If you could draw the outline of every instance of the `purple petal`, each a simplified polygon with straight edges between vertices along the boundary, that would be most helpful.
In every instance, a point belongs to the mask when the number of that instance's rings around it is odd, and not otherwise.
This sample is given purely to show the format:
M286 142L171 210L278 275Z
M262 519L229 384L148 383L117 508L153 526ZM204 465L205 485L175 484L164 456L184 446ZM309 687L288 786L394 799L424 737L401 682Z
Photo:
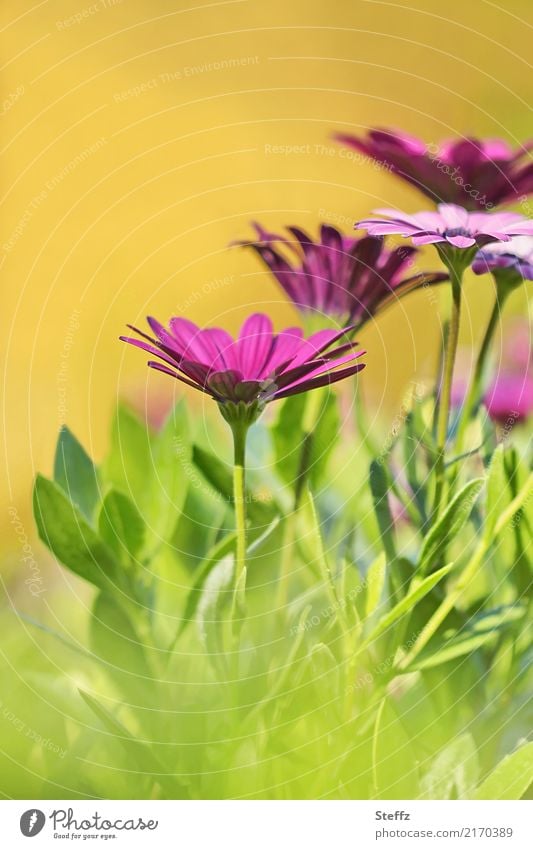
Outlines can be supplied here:
M471 237L459 235L452 236L446 236L446 241L451 244L455 247L460 248L465 248L473 246L476 244L476 240Z
M256 313L247 318L242 326L237 344L238 366L245 379L255 378L262 373L264 366L272 347L274 335L271 319L264 314Z
M365 368L365 364L361 363L339 371L331 373L307 380L303 380L302 383L293 385L284 389L280 392L274 395L275 398L281 398L307 391L327 385L331 385L360 371Z

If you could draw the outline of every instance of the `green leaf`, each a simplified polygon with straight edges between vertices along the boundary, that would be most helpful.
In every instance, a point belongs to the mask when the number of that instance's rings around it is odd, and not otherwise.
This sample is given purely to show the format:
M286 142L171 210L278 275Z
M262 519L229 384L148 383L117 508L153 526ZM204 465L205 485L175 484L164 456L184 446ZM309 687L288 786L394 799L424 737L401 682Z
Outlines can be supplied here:
M452 541L466 523L472 508L482 488L484 482L484 478L476 478L466 484L457 494L450 503L441 517L433 526L425 538L420 554L418 570L420 574L425 574L433 568Z
M399 619L405 614L411 612L419 601L427 595L439 581L450 572L454 564L449 564L425 578L411 588L407 595L386 614L380 618L379 623L365 640L359 651L366 647L395 623Z
M235 547L236 533L232 533L223 539L213 547L198 569L196 580L187 597L182 621L179 627L176 639L180 636L194 618L202 595L203 588L208 576L217 563L232 551Z
M190 798L187 787L172 776L166 774L165 768L151 749L143 742L138 740L109 710L90 694L80 689L80 695L91 710L96 716L113 739L119 743L131 761L136 771L145 773L160 785L169 799L186 799Z
M109 590L123 583L122 575L112 551L90 526L82 514L58 485L38 474L34 487L33 500L34 513L40 539L49 547L58 560L78 575L98 587Z
M304 516L309 527L310 565L317 564L324 583L324 586L334 610L338 612L339 618L343 618L343 609L339 599L335 582L327 555L315 501L309 489L307 488L302 499L300 514Z
M69 429L64 425L60 431L57 444L54 465L54 480L91 523L95 508L100 496L100 488L97 470L90 457Z
M303 393L288 397L279 408L278 420L272 428L272 434L276 458L276 469L283 480L295 489L300 468L301 450L306 433L305 419L313 418L313 424L310 429L312 433L312 440L310 444L310 456L306 459L309 470L309 478L314 489L319 486L324 476L330 456L335 446L340 421L337 398L334 392L317 390L307 395Z
M190 425L184 401L180 401L169 414L161 430L152 440L152 458L154 472L148 498L150 503L143 502L154 534L158 539L169 540L181 514L189 485L192 459L192 448L190 438Z
M131 620L115 598L106 593L100 592L94 602L90 626L90 636L93 649L109 666L108 672L114 680L119 679L119 684L125 681L130 684L127 689L150 689L151 672L144 648Z
M102 468L104 479L114 488L128 496L144 520L146 527L146 545L151 550L170 539L181 514L191 475L191 451L188 420L184 403L180 401L169 415L160 432L153 434L139 418L125 405L118 406L112 427L110 451Z
M396 557L396 550L394 538L394 521L391 513L388 499L389 489L389 481L384 465L377 460L373 460L370 465L369 476L369 482L373 500L374 510L377 520L383 546L389 562L394 561Z
M487 481L486 510L484 528L484 535L488 540L492 537L498 516L502 509L504 499L506 504L510 500L506 497L507 489L507 483L504 462L504 445L502 442L496 449L492 457L488 472Z
M466 732L447 745L436 757L421 782L421 798L432 799L467 799L471 798L477 784L479 775L479 763L476 746L473 737Z
M525 613L525 608L515 604L507 606L499 610L484 612L470 620L469 627L456 633L429 651L422 652L414 663L408 667L408 671L415 671L432 668L460 657L470 654L481 647L496 643L500 639L502 630L524 617Z
M117 407L112 424L110 449L107 457L102 467L102 474L105 480L115 488L128 495L142 514L142 505L146 497L147 488L153 474L153 469L150 434L143 422L125 405L121 403Z
M116 490L111 490L106 496L102 505L98 520L99 534L121 561L126 565L135 560L143 546L145 534L145 525L143 519L135 506L126 495Z
M476 791L474 798L478 800L517 800L521 798L533 781L533 742L522 746L501 761Z
M375 611L379 604L383 593L386 571L385 572L386 562L384 551L374 561L369 568L366 577L366 587L365 610L366 617L368 617Z
M233 596L233 588L235 565L235 559L233 554L229 554L218 561L207 577L197 610L197 618L200 636L210 660L219 672L225 670L225 656L224 633L226 624L230 621L230 613Z
M339 665L331 651L323 642L314 645L309 654L312 678L312 684L316 688L319 698L324 698L324 693L328 693L328 698L332 703L332 707L335 706L335 699L340 695L340 676Z

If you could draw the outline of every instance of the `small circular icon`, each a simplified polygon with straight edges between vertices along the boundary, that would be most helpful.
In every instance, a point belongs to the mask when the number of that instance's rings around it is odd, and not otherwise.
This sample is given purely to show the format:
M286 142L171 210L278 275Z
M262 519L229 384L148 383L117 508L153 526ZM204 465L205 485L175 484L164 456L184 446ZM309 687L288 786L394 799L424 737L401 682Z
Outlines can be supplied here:
M45 824L46 818L44 813L37 809L30 809L23 813L20 819L20 829L23 835L29 837L37 836L43 828Z

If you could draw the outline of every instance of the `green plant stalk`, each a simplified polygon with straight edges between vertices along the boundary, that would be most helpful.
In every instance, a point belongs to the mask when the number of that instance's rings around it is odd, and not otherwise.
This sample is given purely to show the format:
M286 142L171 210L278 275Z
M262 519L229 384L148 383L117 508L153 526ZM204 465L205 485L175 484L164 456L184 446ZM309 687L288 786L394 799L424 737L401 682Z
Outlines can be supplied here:
M414 646L398 665L399 670L404 671L413 661L427 644L452 610L466 588L476 576L478 570L491 546L505 526L520 509L530 496L533 489L533 473L531 473L522 489L501 514L491 534L485 534L480 541L454 588L449 591L443 601L423 629Z
M461 453L466 430L474 409L480 399L482 381L488 356L501 313L506 300L513 287L501 285L496 280L496 298L482 342L469 388L463 404L457 432L455 450L457 454Z
M445 479L445 454L447 438L453 375L458 343L461 309L462 280L463 268L458 262L456 268L452 260L448 258L447 262L450 270L452 293L452 313L449 327L443 366L441 390L438 397L437 424L437 457L435 467L435 482L434 519L438 516L441 510Z
M245 490L245 467L246 441L249 424L241 420L236 420L231 423L234 445L233 492L236 529L235 593L236 594L240 583L241 577L246 567L246 513Z

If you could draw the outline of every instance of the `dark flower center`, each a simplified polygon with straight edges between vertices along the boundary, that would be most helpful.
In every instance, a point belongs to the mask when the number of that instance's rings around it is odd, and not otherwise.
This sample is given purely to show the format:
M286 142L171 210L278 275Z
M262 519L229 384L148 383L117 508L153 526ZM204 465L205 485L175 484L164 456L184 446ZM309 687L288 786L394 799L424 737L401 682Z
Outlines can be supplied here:
M460 236L471 237L472 234L466 229L461 227L456 228L448 228L444 230L443 235L446 237Z

